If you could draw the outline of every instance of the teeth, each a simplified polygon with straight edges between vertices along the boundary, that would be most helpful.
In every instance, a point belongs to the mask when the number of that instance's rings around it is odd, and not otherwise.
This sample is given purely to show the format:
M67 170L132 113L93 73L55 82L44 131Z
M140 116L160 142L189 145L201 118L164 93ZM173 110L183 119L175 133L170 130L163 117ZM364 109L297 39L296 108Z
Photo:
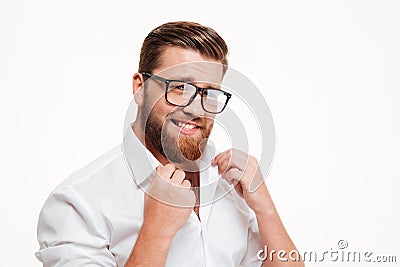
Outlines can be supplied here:
M178 122L178 126L186 130L190 130L196 127L197 126L195 126L191 124L187 124L180 122Z

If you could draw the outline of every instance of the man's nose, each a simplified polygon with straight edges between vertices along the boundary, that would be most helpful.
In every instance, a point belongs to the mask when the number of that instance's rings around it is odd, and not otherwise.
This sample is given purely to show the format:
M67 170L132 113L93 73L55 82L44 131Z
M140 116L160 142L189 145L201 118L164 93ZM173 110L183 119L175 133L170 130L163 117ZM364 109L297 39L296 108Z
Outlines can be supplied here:
M202 116L204 115L204 111L202 107L201 100L201 95L197 94L196 96L191 103L187 106L183 108L183 110L185 113L189 113L195 116Z

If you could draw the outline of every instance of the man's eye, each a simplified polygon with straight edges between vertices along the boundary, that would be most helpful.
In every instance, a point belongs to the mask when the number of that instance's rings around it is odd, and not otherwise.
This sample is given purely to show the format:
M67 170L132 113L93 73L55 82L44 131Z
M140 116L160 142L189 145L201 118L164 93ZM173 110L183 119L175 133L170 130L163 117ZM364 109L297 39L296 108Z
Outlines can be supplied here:
M185 89L185 84L176 84L178 85L173 85L172 89L183 90Z

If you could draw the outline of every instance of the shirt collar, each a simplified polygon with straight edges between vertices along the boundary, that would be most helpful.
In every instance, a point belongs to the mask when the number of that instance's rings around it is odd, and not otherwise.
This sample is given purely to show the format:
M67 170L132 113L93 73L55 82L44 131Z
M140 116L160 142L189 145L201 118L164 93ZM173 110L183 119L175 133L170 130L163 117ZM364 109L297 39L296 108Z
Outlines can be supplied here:
M126 163L130 173L132 177L138 186L142 185L154 172L157 166L161 165L161 164L148 149L144 146L133 132L132 127L128 127L124 135L123 142L123 152Z

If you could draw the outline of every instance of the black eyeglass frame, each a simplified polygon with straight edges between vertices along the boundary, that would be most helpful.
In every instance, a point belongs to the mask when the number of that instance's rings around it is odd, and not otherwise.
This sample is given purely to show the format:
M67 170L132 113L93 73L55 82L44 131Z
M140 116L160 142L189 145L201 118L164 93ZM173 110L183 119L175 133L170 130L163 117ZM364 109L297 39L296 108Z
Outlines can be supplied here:
M229 93L215 88L203 88L199 87L192 83L180 80L171 79L167 79L147 72L141 72L141 74L148 77L148 78L152 78L159 81L164 82L166 86L164 95L166 102L174 106L182 107L186 107L190 105L193 101L197 95L199 93L200 93L201 99L201 103L203 110L209 113L214 114L218 114L224 111L229 101L232 96L233 95ZM169 87L170 82L180 82L184 83L189 84L195 88L196 88L196 92L192 95L187 104L183 105L180 105L172 103L168 100L167 95ZM204 90L217 90L222 92L227 97L224 106L220 111L216 112L211 112L204 108L203 98Z

